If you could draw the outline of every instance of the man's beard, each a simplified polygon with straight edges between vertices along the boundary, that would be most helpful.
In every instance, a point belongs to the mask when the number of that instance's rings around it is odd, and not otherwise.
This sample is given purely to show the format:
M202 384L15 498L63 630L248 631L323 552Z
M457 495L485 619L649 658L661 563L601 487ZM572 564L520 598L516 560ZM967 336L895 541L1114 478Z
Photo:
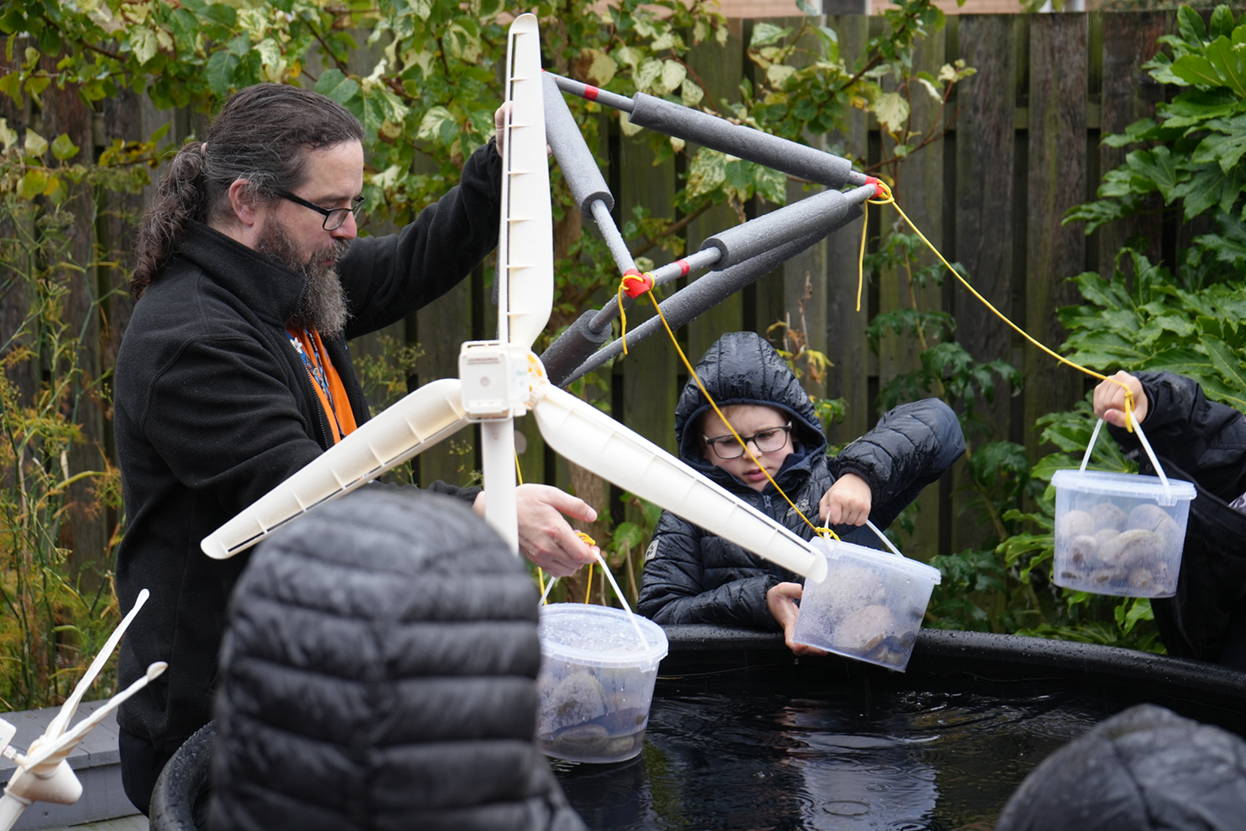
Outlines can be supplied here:
M305 328L318 330L322 337L333 337L343 332L350 316L345 293L336 271L336 263L347 250L348 244L346 240L336 240L332 245L312 252L310 256L300 258L300 252L280 224L269 222L256 243L256 250L282 265L305 277L307 281L304 292L295 311L288 321L288 325L297 329ZM322 264L331 256L333 264Z

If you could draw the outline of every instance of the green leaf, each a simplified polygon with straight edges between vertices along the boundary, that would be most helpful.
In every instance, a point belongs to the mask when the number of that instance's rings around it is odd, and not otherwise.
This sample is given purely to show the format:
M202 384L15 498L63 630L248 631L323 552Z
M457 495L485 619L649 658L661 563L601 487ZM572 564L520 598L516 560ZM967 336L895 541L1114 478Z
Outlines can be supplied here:
M754 25L749 47L751 49L757 49L777 43L790 35L794 31L790 28L783 28L770 23L760 22Z
M1190 84L1212 87L1223 86L1224 80L1211 61L1201 55L1185 55L1175 61L1172 66L1173 74Z
M1240 47L1234 47L1227 38L1222 36L1218 38L1208 45L1206 52L1207 57L1227 86L1233 90L1241 97L1246 97L1246 68Z
M1206 337L1201 339L1201 345L1211 360L1212 364L1222 377L1228 382L1230 387L1242 391L1239 395L1246 395L1246 371L1243 371L1243 364L1240 356L1226 345L1222 340Z
M33 169L26 172L19 182L17 194L20 199L29 201L44 193L48 183L48 173L41 169Z
M785 205L787 201L787 178L785 174L772 168L761 166L757 166L754 172L754 186L756 195L765 201L775 205Z
M1164 120L1162 125L1166 128L1182 128L1200 124L1211 119L1230 115L1237 111L1242 103L1232 91L1222 86L1210 90L1192 89L1179 95L1170 103L1163 107ZM1136 125L1145 123L1154 126L1149 119L1130 126L1125 132L1128 136ZM1147 137L1139 136L1138 140L1146 140ZM1109 146L1120 146L1118 143Z
M145 64L153 58L158 52L158 41L156 33L149 29L138 29L131 32L130 37L130 44L135 58L140 65Z
M219 24L231 30L237 26L237 11L231 6L221 3L213 3L205 4L199 14L205 21Z
M417 138L427 140L441 137L447 129L452 130L457 130L457 123L452 113L443 106L438 105L426 112L418 129Z
M804 14L810 16L816 16L820 15L820 11L816 9L806 0L796 0L797 8Z
M1200 49L1207 35L1206 28L1199 13L1190 7L1182 5L1178 11L1178 27L1180 35L1186 44Z
M360 87L358 83L337 69L330 69L321 74L314 90L344 106L348 106L348 102L356 101L360 93Z
M73 143L68 134L61 134L52 142L51 147L54 157L58 160L63 161L71 158L79 152L80 148Z
M889 133L894 135L903 128L910 115L910 109L908 101L899 93L891 92L882 94L879 98L873 109L879 124Z
M21 90L21 75L17 72L11 72L0 75L0 93L7 94L14 102L19 109L23 106L23 100Z
M1178 174L1176 160L1166 146L1159 146L1152 151L1144 150L1132 151L1126 158L1126 163L1134 175L1135 186L1145 192L1158 190L1164 197L1166 201L1171 201L1170 191L1178 182Z
M229 94L233 79L233 72L239 62L238 57L226 51L217 51L209 59L207 69L207 79L209 86L218 97L225 97Z
M1233 34L1234 26L1233 13L1227 5L1218 5L1211 15L1209 29L1209 37L1213 39L1222 38L1227 38Z
M706 195L722 187L726 180L726 169L727 160L725 155L717 151L702 147L690 163L686 188L691 199Z

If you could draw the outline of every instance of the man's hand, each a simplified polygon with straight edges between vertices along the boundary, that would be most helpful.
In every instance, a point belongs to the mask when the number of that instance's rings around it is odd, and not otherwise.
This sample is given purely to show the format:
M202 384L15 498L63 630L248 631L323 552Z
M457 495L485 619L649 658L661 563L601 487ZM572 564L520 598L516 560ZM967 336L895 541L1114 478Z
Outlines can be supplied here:
M831 486L821 499L819 505L819 516L830 525L848 525L861 526L867 521L872 505L872 494L869 484L861 477L853 473L846 473Z
M529 560L553 576L564 577L573 573L586 564L596 561L599 551L597 547L587 545L569 525L562 515L592 523L597 517L597 512L585 502L554 487L535 484L525 484L516 488L516 495L520 552ZM473 510L482 517L485 513L485 493L481 491L473 505Z
M794 631L800 610L795 602L802 597L803 588L799 583L785 582L778 584L767 591L767 605L773 617L783 628L786 645L797 655L825 655L825 651L812 646L797 643L793 641Z
M503 155L506 130L505 131L506 118L511 106L511 102L506 102L495 111L494 119L495 125L496 150L500 156Z
M1119 371L1114 375L1099 384L1095 389L1093 399L1094 414L1116 427L1126 427L1125 403L1126 397L1122 383L1133 394L1133 415L1136 423L1141 424L1145 419L1149 405L1147 398L1140 381L1135 377L1123 371Z

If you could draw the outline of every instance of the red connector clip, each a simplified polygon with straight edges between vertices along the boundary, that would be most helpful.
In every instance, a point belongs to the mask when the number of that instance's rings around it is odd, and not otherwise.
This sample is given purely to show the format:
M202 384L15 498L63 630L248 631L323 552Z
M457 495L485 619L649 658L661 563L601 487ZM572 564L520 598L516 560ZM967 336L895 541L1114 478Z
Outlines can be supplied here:
M652 289L654 285L653 277L649 274L641 274L637 269L633 268L624 273L622 280L623 289L631 298L635 299Z

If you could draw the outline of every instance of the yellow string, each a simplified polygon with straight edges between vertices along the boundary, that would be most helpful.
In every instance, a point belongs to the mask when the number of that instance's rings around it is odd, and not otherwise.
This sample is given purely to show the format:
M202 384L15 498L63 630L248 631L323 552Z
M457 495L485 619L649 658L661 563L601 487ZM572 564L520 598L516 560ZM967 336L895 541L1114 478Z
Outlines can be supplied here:
M628 351L626 341L626 316L623 298L624 289L628 277L624 277L619 286L617 295L617 299L621 323L621 334L622 348L624 356L628 356Z
M763 472L769 482L799 516L816 534L824 537L828 535L839 541L839 538L831 528L814 525L792 501L749 449L708 392L681 348L662 311L656 297L650 291L648 293L677 353L689 373L715 412L727 427L753 463Z
M594 563L590 562L588 565L588 580L586 588L586 593L584 603L588 604L590 599L592 582L593 568Z
M876 192L881 191L884 197L867 200L868 204L880 206L892 205L901 217L960 283L977 299L1001 320L1032 344L1061 363L1065 364L1103 381L1112 381L1125 390L1125 408L1127 428L1132 432L1133 394L1125 384L1082 366L1058 354L1041 343L1015 324L998 310L960 275L917 227L896 202L890 189L884 182L876 181ZM860 298L864 272L865 230L863 222L861 257L859 265L859 275L857 311L860 311Z

